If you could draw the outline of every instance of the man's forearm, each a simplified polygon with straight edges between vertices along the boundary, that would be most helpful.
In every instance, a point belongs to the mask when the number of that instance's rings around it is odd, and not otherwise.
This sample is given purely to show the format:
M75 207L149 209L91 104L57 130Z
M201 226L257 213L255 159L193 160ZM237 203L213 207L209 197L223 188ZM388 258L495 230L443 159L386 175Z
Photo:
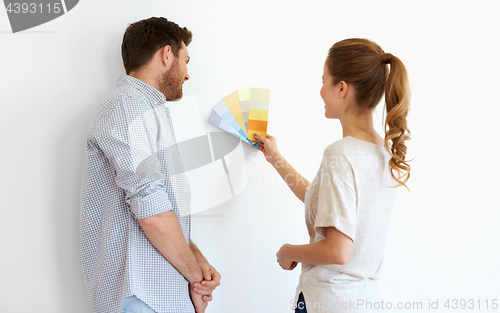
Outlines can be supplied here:
M208 262L204 256L198 248L191 239L190 246L191 250L193 254L198 262L199 263L205 262L208 263Z
M203 280L202 272L197 259L185 240L177 218L173 211L169 211L144 219L138 219L139 223L148 239L163 256L192 284Z

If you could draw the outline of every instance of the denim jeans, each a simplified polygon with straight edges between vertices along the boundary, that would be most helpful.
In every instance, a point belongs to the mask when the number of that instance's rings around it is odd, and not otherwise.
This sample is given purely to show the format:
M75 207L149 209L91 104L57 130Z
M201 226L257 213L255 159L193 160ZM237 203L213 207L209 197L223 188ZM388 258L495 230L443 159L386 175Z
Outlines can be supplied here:
M126 298L125 298L122 305L122 313L156 313L150 307L135 296L131 296Z
M295 313L307 313L305 299L304 301L304 297L302 291L299 295L297 303L297 306L295 310Z

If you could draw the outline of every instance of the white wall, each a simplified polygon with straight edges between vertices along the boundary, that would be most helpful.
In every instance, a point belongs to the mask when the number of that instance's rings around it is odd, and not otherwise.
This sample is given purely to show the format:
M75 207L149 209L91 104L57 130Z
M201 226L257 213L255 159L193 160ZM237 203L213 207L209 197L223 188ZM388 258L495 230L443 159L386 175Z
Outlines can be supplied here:
M256 87L272 89L268 132L278 138L279 149L305 177L312 179L318 168L323 148L342 137L339 121L326 119L319 93L323 63L329 47L336 41L350 37L363 37L375 40L384 50L401 58L409 70L413 95L409 122L412 138L408 145L409 157L417 157L411 164L410 192L400 190L394 209L386 248L382 287L386 301L422 301L425 313L429 301L439 300L440 309L447 299L476 299L485 309L486 301L500 298L500 230L500 169L500 112L498 94L500 63L500 1L481 1L251 1L110 1L82 0L71 12L53 21L22 33L11 34L6 12L0 9L0 116L2 220L0 230L0 299L2 312L79 313L90 312L80 266L78 230L80 182L86 133L90 117L97 103L114 88L115 80L123 74L120 51L121 37L129 23L152 16L164 16L194 31L193 43L189 46L191 80L185 84L185 95L196 94L205 122L218 100L235 90ZM306 243L307 237L303 219L303 207L257 151L245 145L250 182L246 190L235 198L193 218L193 239L222 275L222 281L207 312L288 312L300 271L285 272L276 264L275 253L283 243ZM380 105L376 122L381 130L382 118ZM207 122L207 130L219 130Z

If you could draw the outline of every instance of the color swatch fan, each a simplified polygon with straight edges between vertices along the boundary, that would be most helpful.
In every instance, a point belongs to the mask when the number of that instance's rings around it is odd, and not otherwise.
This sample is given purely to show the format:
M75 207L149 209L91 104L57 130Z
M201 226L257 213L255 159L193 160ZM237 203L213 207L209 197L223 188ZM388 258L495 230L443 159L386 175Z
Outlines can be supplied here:
M253 134L256 133L264 137L267 137L267 129L270 89L251 88L246 90L236 91L225 97L215 106L209 121L213 124L239 138L252 146L257 147L259 143L256 139Z

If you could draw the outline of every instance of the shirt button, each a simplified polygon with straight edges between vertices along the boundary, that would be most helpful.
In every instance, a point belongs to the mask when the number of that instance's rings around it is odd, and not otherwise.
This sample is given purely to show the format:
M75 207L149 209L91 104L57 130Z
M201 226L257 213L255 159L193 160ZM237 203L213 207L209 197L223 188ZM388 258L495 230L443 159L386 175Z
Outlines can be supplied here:
M157 104L156 100L154 103L155 104Z

